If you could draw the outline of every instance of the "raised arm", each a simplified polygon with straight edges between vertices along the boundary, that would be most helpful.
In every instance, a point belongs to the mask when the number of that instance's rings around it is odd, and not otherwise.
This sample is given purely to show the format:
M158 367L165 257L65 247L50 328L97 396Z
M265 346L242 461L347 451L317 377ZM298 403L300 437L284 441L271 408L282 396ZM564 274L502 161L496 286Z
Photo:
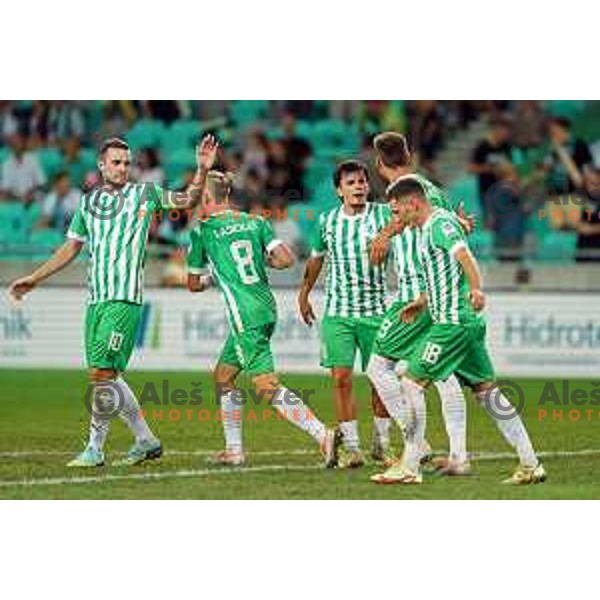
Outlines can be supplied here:
M218 143L213 135L206 135L196 149L197 170L192 180L186 189L184 197L173 201L173 206L180 210L193 210L201 202L205 187L207 175L212 168L215 162L218 149Z
M30 275L16 280L9 286L9 294L16 300L21 300L23 296L27 294L43 281L63 269L77 257L81 250L84 244L81 240L69 239L62 246L57 249L51 257Z
M324 255L310 257L306 262L304 274L298 297L298 304L302 319L304 323L310 326L315 322L316 318L309 298L312 290L321 272L324 262Z

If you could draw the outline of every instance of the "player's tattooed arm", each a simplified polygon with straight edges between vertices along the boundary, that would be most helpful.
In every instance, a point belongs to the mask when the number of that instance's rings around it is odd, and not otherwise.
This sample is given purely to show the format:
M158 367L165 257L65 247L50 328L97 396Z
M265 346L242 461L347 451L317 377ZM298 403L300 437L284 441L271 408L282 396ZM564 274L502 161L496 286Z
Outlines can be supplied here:
M291 267L295 261L294 255L290 248L285 243L278 243L267 255L267 264L272 268L278 270L283 270Z
M478 264L476 260L466 246L460 246L453 254L455 259L461 264L470 289L469 297L474 310L481 311L485 307L486 299L484 294L481 290L482 284L482 280Z
M83 247L84 243L78 240L72 239L68 239L51 257L30 275L16 280L9 286L9 293L13 299L18 300L35 288L40 283L63 269L77 257Z
M402 232L404 226L399 219L393 219L390 223L380 230L372 241L370 249L370 260L375 265L380 265L384 262L389 251L390 243L392 238Z
M302 319L305 324L310 326L317 320L310 301L310 294L321 272L324 262L324 256L312 256L307 260L302 282L298 296L298 303L299 309Z
M204 291L210 287L214 286L214 281L211 274L207 274L203 275L199 274L195 274L189 273L187 281L187 287L190 292L200 292Z

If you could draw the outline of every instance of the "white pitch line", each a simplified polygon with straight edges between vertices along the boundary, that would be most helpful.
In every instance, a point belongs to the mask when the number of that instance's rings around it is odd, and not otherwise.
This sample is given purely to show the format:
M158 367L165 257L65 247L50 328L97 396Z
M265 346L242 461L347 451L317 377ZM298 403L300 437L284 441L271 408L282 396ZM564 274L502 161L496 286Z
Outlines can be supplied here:
M74 456L77 452L32 450L34 451L0 451L0 458L22 458L40 456ZM600 449L583 449L572 451L543 451L536 453L540 457L556 458L600 455ZM316 454L316 451L305 449L293 449L289 450L255 451L248 452L253 456L302 456ZM478 453L470 453L471 460L497 460L514 458L516 455L510 452L482 452ZM194 451L176 450L168 450L163 453L163 456L206 456L214 454L217 450L214 449L210 450L198 450ZM118 451L110 454L116 456L123 456L127 453ZM445 455L447 452L439 451L434 451L433 455Z
M135 480L158 480L172 478L200 477L210 475L238 474L251 472L292 471L323 469L322 465L263 465L265 466L233 468L206 469L166 471L160 471L118 475L110 474L101 476L81 477L46 478L15 481L0 481L0 487L21 486L35 486L39 485L46 486L70 484L102 483L110 481Z
M264 466L234 468L178 470L174 471L159 471L139 473L117 474L107 474L102 476L49 478L7 481L0 481L0 487L21 486L78 484L95 483L101 483L109 481L136 480L157 480L169 478L183 478L187 477L228 474L237 474L286 470L295 471L322 469L322 465L262 465ZM551 451L539 452L538 456L542 458L558 458L600 455L600 449L585 449L576 451ZM515 457L514 453L506 452L484 452L472 455L472 459L484 461L489 460L511 459ZM251 454L266 456L270 455L293 454L299 455L312 454L309 450L296 450L294 451L259 451ZM213 451L202 450L193 452L181 451L171 451L170 454L176 455L193 456L209 454ZM20 456L28 456L32 453L16 454ZM63 455L68 453L53 453ZM7 453L0 453L1 457ZM12 457L16 453L9 453Z

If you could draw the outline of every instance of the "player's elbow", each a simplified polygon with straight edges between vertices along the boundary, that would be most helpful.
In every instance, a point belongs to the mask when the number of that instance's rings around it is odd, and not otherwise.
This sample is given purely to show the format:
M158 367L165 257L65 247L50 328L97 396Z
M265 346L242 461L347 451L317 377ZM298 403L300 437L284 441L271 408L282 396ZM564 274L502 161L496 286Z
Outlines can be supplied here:
M204 291L201 284L199 275L188 275L187 284L187 290L194 293Z

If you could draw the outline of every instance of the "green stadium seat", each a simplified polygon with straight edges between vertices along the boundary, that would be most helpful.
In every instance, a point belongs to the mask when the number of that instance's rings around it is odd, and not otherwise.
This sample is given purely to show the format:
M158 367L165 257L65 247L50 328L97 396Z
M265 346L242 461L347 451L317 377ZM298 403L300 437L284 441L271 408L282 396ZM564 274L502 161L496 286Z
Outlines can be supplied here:
M310 141L317 157L334 158L342 154L353 154L359 151L360 145L360 134L356 125L348 124L341 120L327 119L316 123L311 130L311 136Z
M30 221L28 216L28 212L21 202L13 201L8 202L0 202L0 243L11 244L18 244L26 242L30 228Z
M190 147L178 150L170 153L163 160L165 174L167 181L170 186L182 178L183 173L189 169L195 169L196 162L195 157L195 149L190 146Z
M478 259L484 262L492 260L495 258L495 236L493 231L476 229L469 237L469 243Z
M64 158L61 152L55 148L43 148L37 151L38 156L42 169L46 176L50 181L56 174L64 168Z
M164 131L164 125L159 120L145 119L140 119L129 131L125 137L133 151L151 147L159 147L161 142Z
M453 204L463 203L466 214L473 214L480 226L483 217L483 213L479 195L479 191L477 179L474 176L466 175L454 181L448 188L448 192Z
M577 233L569 231L558 231L554 230L544 232L537 236L537 243L534 258L539 261L550 262L574 262L577 250Z
M233 120L237 126L245 127L265 117L269 105L268 101L262 100L238 100L231 103L230 113Z
M161 148L164 152L169 153L190 147L194 147L200 138L202 133L199 121L189 120L177 120L169 127L164 129L161 139Z

